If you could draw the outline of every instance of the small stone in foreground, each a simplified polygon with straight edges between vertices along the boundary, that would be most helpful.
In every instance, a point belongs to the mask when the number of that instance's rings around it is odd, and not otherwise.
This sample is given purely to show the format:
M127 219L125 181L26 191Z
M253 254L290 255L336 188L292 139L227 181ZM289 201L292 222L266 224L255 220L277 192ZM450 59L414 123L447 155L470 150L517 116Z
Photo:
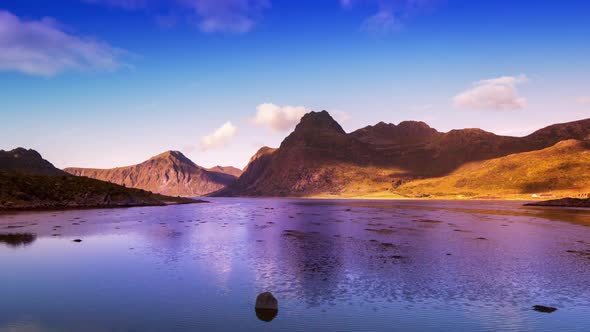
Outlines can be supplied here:
M277 316L278 312L278 302L276 298L270 292L266 292L258 295L256 300L255 307L256 316L261 320L266 322L270 322Z
M73 242L79 243L83 241L80 239L75 239L74 238Z

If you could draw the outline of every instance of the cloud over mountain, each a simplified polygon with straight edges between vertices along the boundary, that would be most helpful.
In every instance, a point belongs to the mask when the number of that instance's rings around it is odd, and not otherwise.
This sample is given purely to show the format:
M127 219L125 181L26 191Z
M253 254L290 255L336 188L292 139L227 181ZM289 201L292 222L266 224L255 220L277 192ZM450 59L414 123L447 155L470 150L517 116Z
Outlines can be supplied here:
M473 87L457 95L453 99L453 103L456 108L476 110L515 110L525 108L528 103L527 99L518 94L517 86L528 82L526 75L520 75L518 76L507 76L496 78L483 80L473 83Z
M208 135L203 137L201 141L201 149L205 150L222 147L230 143L233 139L237 133L238 128L230 122L227 122L212 133Z
M280 106L270 103L265 103L257 106L257 111L256 116L253 121L256 126L263 126L274 132L286 131L292 129L306 113L310 112L310 110L302 106Z

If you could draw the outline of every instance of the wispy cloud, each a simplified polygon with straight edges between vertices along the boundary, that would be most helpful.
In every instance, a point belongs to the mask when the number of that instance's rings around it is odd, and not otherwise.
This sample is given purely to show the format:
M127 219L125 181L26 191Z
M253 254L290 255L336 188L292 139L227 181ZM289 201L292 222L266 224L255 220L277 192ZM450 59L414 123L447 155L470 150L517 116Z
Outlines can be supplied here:
M377 12L364 20L361 25L361 30L371 34L382 35L386 35L401 30L408 20L416 15L433 10L441 0L340 0L341 8L350 9L354 7L363 5L377 7Z
M473 87L457 95L453 99L453 103L456 108L476 110L515 110L525 108L528 102L527 99L519 95L517 88L518 85L528 82L528 78L524 75L518 76L507 76L491 79L483 80L473 83Z
M155 2L154 0L81 0L84 2L94 4L102 4L114 7L124 8L130 10L138 9L147 7Z
M196 17L200 30L207 33L214 33L218 32L227 33L244 33L250 31L255 25L263 10L271 6L270 0L82 0L88 3L100 4L132 10L148 9L157 11L159 9L172 7L176 10L184 11ZM156 20L158 23L170 23L171 18L168 16L166 21L162 22L162 15L156 15Z
M402 24L400 19L394 15L392 11L386 10L381 10L374 15L366 19L361 26L361 30L372 34L383 35L398 31L402 28Z
M214 148L218 148L223 147L230 143L233 139L237 133L239 129L230 122L227 122L212 133L206 136L201 139L201 146L202 150L208 150Z
M50 18L44 18L40 20L24 20L9 12L0 10L0 70L21 72L29 75L52 76L67 70L115 70L122 66L122 58L127 52L91 38L72 34L64 31L56 21Z
M306 113L310 112L310 110L302 106L280 106L270 103L257 105L257 112L255 118L253 119L253 123L258 126L263 126L274 132L280 132L292 129Z

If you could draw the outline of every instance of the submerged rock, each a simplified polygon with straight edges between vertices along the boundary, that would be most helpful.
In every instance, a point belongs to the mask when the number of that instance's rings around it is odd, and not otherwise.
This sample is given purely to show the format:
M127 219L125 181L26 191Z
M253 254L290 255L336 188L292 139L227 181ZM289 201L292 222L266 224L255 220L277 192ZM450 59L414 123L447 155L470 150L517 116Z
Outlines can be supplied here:
M276 298L270 292L266 292L258 295L256 299L255 308L256 315L259 319L263 321L268 322L272 321L278 314L278 302Z
M538 312L547 313L552 313L556 311L557 309L558 308L544 306L540 305L534 305L532 309Z

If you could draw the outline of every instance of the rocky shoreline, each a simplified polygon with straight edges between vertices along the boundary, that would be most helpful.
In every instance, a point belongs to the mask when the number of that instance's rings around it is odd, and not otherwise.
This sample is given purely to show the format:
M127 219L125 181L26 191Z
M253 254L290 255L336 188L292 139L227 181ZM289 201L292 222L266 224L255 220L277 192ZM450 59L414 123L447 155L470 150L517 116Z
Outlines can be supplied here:
M163 206L178 205L182 205L204 203L209 203L209 201L202 200L186 199L183 198L182 201L168 202L164 202L160 201L151 203L149 202L123 203L99 204L69 203L32 203L4 204L0 205L0 213L5 212L45 211L74 210L99 209L123 208L142 207Z
M562 199L558 199L538 202L528 203L524 205L526 206L552 207L569 207L586 208L590 208L590 199L570 198L564 198Z

